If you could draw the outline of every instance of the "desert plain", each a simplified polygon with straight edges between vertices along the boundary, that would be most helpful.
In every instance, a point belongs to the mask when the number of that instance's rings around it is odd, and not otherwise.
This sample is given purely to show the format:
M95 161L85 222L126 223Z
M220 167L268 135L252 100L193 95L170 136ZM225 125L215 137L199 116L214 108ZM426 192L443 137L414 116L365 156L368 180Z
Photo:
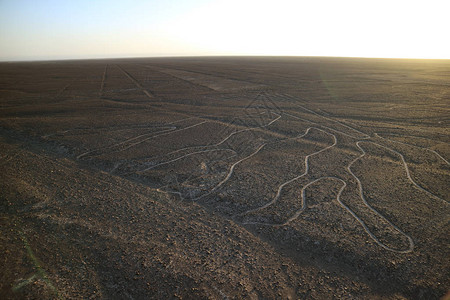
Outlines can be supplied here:
M302 57L184 57L0 63L0 263L2 267L0 286L1 299L115 298L120 299L443 299L450 289L450 60L427 60Z

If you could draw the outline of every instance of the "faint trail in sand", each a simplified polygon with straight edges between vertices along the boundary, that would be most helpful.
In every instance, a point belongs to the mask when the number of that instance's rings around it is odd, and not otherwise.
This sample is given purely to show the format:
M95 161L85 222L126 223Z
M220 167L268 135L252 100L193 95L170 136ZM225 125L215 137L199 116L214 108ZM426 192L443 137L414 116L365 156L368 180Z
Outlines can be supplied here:
M207 122L208 121L204 121L182 128L178 129L174 126L161 126L160 129L165 127L170 129L140 135L126 140L106 147L100 148L83 153L77 156L77 159L80 159L88 155L92 156L96 156L104 154L104 153L89 155L92 153L98 151L112 148L117 147L146 136L151 135L151 136L134 143L130 144L119 150L110 152L111 153L119 152L120 151L124 151L130 148L140 144L153 138L159 137L189 129L198 126Z
M359 134L363 136L361 137L357 137L338 131L335 129L321 125L319 126L322 126L333 131L336 131L347 136L360 139L367 139L371 137L367 134L359 130L345 124L330 117L325 116L305 107L301 105L296 102L294 102L297 107L299 107L305 111L322 118L336 123L342 126ZM281 96L287 96L289 100L297 100L292 96L287 94L283 95L279 94Z
M106 64L105 67L102 78L102 80L99 94L100 96L100 98L103 94L105 81L107 72L108 64Z
M59 98L60 95L66 91L68 87L72 85L73 82L70 83L66 85L60 90L58 92L54 97L53 100L57 100L55 99Z
M162 165L171 164L169 163L175 162L184 158L197 154L210 152L223 151L229 151L235 153L237 152L231 149L211 149L209 150L205 150L193 152L187 154L168 161L163 162L147 168L143 170L138 171L135 173L142 173L149 170L156 168Z
M168 129L150 133L139 135L134 137L112 145L105 147L99 148L89 151L85 152L81 154L75 158L80 159L93 153L97 151L108 149L120 146L132 141L136 140L142 137L147 136L151 134L155 134L162 133L169 131L172 131L177 128L174 126L169 127L167 126L162 126L158 128L168 128ZM100 154L92 155L90 156L97 156L102 154L101 152Z
M299 120L307 122L334 132L351 138L356 139L369 139L371 138L367 135L366 137L363 137L363 138L351 135L339 130L323 125L317 122L316 122L302 118L286 112L283 112L283 114Z
M141 89L143 93L147 95L148 98L152 100L154 97L154 95L142 86L131 74L124 70L121 66L117 65L116 65L135 85L140 89Z

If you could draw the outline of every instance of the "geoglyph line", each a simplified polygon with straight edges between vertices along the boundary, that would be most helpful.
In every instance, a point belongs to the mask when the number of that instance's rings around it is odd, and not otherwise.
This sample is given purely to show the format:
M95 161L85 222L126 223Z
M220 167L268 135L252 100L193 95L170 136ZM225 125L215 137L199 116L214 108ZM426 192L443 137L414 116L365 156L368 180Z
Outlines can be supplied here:
M193 152L187 154L168 161L163 162L149 167L143 170L138 171L135 173L142 173L149 170L156 168L162 165L171 164L169 163L175 162L184 158L187 157L197 154L210 152L221 151L230 151L235 153L237 152L231 149L211 149L209 150L205 150Z
M192 201L194 201L198 200L212 193L218 188L226 182L231 176L235 167L240 163L245 160L251 157L260 151L266 144L262 144L255 152L244 158L236 162L231 166L227 175L225 179L223 180L215 187L206 194L199 196L201 197L193 198ZM278 116L277 117L269 122L269 123L261 126L240 130L232 133L220 142L216 144L212 145L213 146L218 146L222 144L227 140L233 136L235 134L246 131L252 130L258 128L263 128L269 126L280 119L281 115L274 113ZM184 158L190 154L187 154L180 158ZM180 151L180 149L172 152L173 153L177 151ZM228 150L235 152L234 150L230 149ZM199 151L202 152L208 152L206 151ZM199 147L201 146L197 146L195 147ZM149 168L145 169L148 170ZM178 192L175 193L178 194ZM188 148L183 148L186 149ZM177 160L179 159L174 159Z
M161 129L165 127L170 129L157 132L154 132L137 136L115 144L109 146L96 149L85 152L77 156L77 159L80 159L94 152L104 149L108 149L122 145L134 140L136 140L142 137L152 134L164 133L169 131L171 132L177 132L186 129L188 129L207 122L205 121L198 123L188 127L177 130L175 126L160 126ZM167 155L182 151L188 149L192 149L206 147L210 145L205 145L203 146L197 146L181 148L171 152L167 154ZM205 119L205 117L189 117L183 119L171 122L165 125L174 124L187 120L197 118L201 119ZM114 152L122 151L126 150L143 142L147 140L152 138L162 136L158 135L156 136L152 136L147 139L143 140L138 143L135 143L123 149ZM281 116L272 121L268 124L262 126L260 127L265 127L271 125L274 121L278 120ZM211 146L218 146L226 140L218 143ZM254 129L253 127L249 129L244 129L239 132ZM97 156L102 154L98 154L96 155L90 155L93 156Z
M136 86L142 90L142 92L146 94L149 99L153 99L154 97L151 93L140 84L131 74L124 70L121 66L117 65L116 66L132 81Z
M338 202L357 219L364 228L367 233L382 247L393 252L404 253L412 252L414 248L414 243L411 237L406 234L393 224L376 210L371 206L368 203L364 196L362 183L359 178L355 175L351 169L351 166L357 161L364 157L366 153L360 145L361 141L358 141L356 144L362 153L362 154L349 163L349 164L346 168L348 172L352 175L357 182L359 191L360 197L366 207L379 216L383 219L391 226L397 231L408 238L409 246L407 250L399 250L393 249L385 245L378 240L374 234L370 231L362 220L352 211L345 205L340 201ZM390 149L398 154L402 157L402 161L404 162L403 156L399 153L391 149ZM405 163L404 163L409 179L409 172ZM379 145L380 146L389 150L389 148ZM378 145L378 144L371 142L367 143L372 143Z
M421 186L413 180L410 174L409 168L405 160L403 155L397 151L385 146L376 143L371 141L364 141L364 142L373 144L380 147L385 149L395 154L400 157L406 173L406 175L409 181L418 189L426 193L430 196L436 199L438 199L442 201L447 204L449 203L448 201L437 196ZM361 148L360 143L363 141L358 141L356 144L359 149L363 152L363 156L367 153Z
M278 117L273 120L267 124L265 125L248 128L240 130L233 132L221 141L215 144L210 144L195 146L186 147L178 149L168 153L167 155L176 154L174 153L180 152L185 150L194 149L211 147L215 147L219 146L234 135L243 132L253 130L259 128L263 128L269 126L282 117L279 114ZM263 113L265 112L261 113L259 114L265 114Z
M193 86L198 89L199 88L201 88L206 89L211 91L216 92L215 90L211 88L204 85L201 85L177 76L171 74L167 72L162 71L161 68L158 70L154 67L141 64L142 65L137 65L149 69L153 70L152 71L164 74L167 76L174 78L177 80L180 80L187 83L192 86ZM162 69L164 69L163 67Z
M157 132L153 132L148 134L144 134L110 146L102 148L89 151L81 154L77 156L77 160L96 151L101 150L113 148L127 143L138 139L142 137L147 136L150 134L156 134L151 136L137 142L131 144L127 146L122 149L115 151L110 152L113 153L121 151L124 151L132 147L140 144L150 139L178 132L192 128L198 126L207 122L208 121L202 121L202 122L182 128L178 129L177 130L175 126L170 127L170 129L164 130ZM96 156L104 154L105 153L99 153L101 154L90 155L92 156Z
M102 77L102 80L99 94L100 94L101 97L103 94L105 81L107 72L108 64L106 64L105 67Z
M75 158L80 159L96 151L108 149L120 146L127 143L138 139L142 137L147 136L151 134L155 134L162 133L169 131L172 131L177 128L174 126L162 126L159 128L168 128L168 129L150 133L140 135L123 141L106 147L99 148L85 152L81 154ZM95 154L97 155L91 155L93 156L97 156L102 154Z
M450 165L449 161L448 161L437 152L434 150L428 148L415 145L403 142L393 140L388 138L382 137L379 133L375 133L375 137L376 136L382 139L387 140L391 142L409 146L416 148L422 149L429 152L433 153L446 163L448 165ZM401 137L403 137L402 135Z
M201 149L205 149L209 147L218 147L234 135L243 132L248 131L259 128L263 128L269 126L281 118L281 116L277 114L278 116L265 125L249 128L244 129L233 132L221 141L215 144L210 144L195 146L186 147L175 150L166 154L166 156L174 154L183 151L188 150ZM205 152L218 151L218 149L213 149L209 150L197 151L196 152L183 155L179 157L166 162L161 163L142 170L134 171L127 174L138 172L137 173L143 172L161 165L176 161L183 158L187 157L193 154ZM236 152L235 150L229 148L227 149L220 149L225 150ZM264 113L258 113L263 115Z
M365 150L361 147L361 142L367 142L383 148L395 154L400 157L408 179L416 188L421 190L433 197L448 203L447 201L433 194L415 182L411 177L408 166L402 154L388 147L366 140L371 138L368 134L340 122L329 116L325 116L301 105L295 104L304 111L324 119L335 123L357 134L353 135L331 127L306 119L291 114L280 109L280 114L270 111L268 112L277 116L267 124L260 126L238 130L231 133L221 141L215 144L181 148L171 152L170 154L190 149L198 149L210 147L217 147L223 144L233 136L239 133L267 127L280 119L283 114L309 123L318 127L310 127L301 135L293 138L301 138L309 134L312 129L320 131L333 137L334 143L328 146L308 155L304 157L305 170L303 173L285 182L279 186L276 196L269 202L257 208L249 210L239 215L240 216L255 212L274 204L280 199L283 188L287 185L305 176L309 173L309 158L337 145L337 136L327 131L331 131L357 140L356 145L361 152L359 156L353 160L345 167L348 172L356 181L358 185L359 196L367 208L373 213L382 219L397 232L407 238L409 246L405 249L400 250L388 246L382 243L370 230L366 223L347 206L342 202L341 197L342 193L348 186L347 182L340 178L332 176L324 176L309 182L301 188L301 208L297 211L283 223L279 224L275 224L252 222L246 222L242 224L254 224L274 226L283 226L289 224L300 216L306 208L305 192L308 187L321 181L328 179L340 182L341 186L336 197L337 202L358 221L366 232L376 244L389 251L400 253L407 253L413 251L414 245L412 238L402 231L385 217L367 203L365 198L362 184L360 180L351 170L352 165L357 161L363 158L366 154ZM253 152L249 155L235 162L229 167L227 175L216 185L206 193L190 200L195 201L214 193L230 179L238 165L254 156L270 143L263 143ZM237 152L229 148L223 149L206 149L192 152L147 168L138 172L142 172L189 157L195 154L217 151L230 151ZM142 143L150 139L155 138L197 126L206 123L206 121L176 130L173 126L168 131L162 131L158 134L149 137L131 144L119 151L125 150ZM159 187L157 190L162 192L174 194L179 196L181 200L185 200L183 192L163 190L170 185ZM110 148L123 145L136 140L146 135L141 135L109 147ZM450 163L435 151L427 148L411 145L409 145L423 149L436 155L445 162ZM145 90L134 78L119 66L118 67L134 82L136 86L143 90ZM287 100L296 99L291 95L279 95ZM402 144L409 144L391 140L374 134L383 139ZM78 157L82 157L97 150L93 150ZM265 94L271 101L271 95ZM152 95L146 95L152 98Z
M301 192L301 201L302 205L300 209L297 210L295 214L286 221L282 223L277 223L255 222L243 222L242 225L265 225L270 226L281 227L286 225L298 218L300 215L306 208L305 192L306 188L321 180L326 179L332 179L341 181L343 184L338 193L337 198L338 202L340 196L347 185L345 181L339 178L332 176L324 176L326 177L321 177L310 182L302 187ZM268 204L272 204L275 202L272 201L261 207L247 211L239 215L240 216L257 211L264 208L269 206Z
M319 150L306 156L305 156L304 160L305 168L305 172L300 175L290 179L279 186L278 189L276 196L269 202L261 206L254 209L252 209L240 214L240 216L250 213L258 211L272 205L277 202L281 195L282 189L287 185L305 176L309 173L309 158L333 147L337 144L337 140L336 136L325 131L324 130L312 127L309 127L305 132L305 133L297 138L301 138L305 136L309 133L311 129L315 129L325 133L333 136L333 140L334 140L333 144Z
M314 124L319 127L325 128L325 130L310 126L303 135L296 137L299 138L306 136L311 129L319 130L333 137L335 143L305 157L305 172L302 174L287 181L279 186L277 193L273 200L258 208L252 209L240 214L240 216L255 212L274 204L279 200L284 186L307 175L309 171L309 158L334 146L338 143L335 135L326 131L329 130L356 139L361 139L355 144L362 153L345 167L357 182L359 195L365 206L373 213L379 217L398 233L405 237L408 241L408 247L405 249L396 249L388 246L380 241L361 218L346 205L342 202L341 197L342 193L348 187L347 182L340 178L332 176L327 176L321 177L310 182L303 186L301 192L301 208L297 211L283 223L279 224L275 224L252 222L245 222L242 224L253 224L275 226L284 226L297 219L306 208L305 191L308 187L322 180L329 179L338 181L342 184L338 192L336 199L341 207L350 213L361 225L366 232L377 245L389 251L400 253L408 253L414 250L414 243L411 237L405 233L376 210L368 204L365 198L362 184L359 178L352 172L351 168L354 163L364 157L366 153L360 144L364 142L372 143L393 153L400 157L408 179L417 188L423 191L434 198L439 199L447 203L444 199L438 197L427 190L415 182L411 176L406 162L402 154L388 147L377 144L366 139L371 139L369 135L329 117L324 116L301 105L297 105L303 110L317 116L336 123L362 136L357 136L343 132L340 130L326 126L310 120L304 119L286 112L281 112L288 116ZM245 160L249 159L263 149L268 143L264 143L256 151L236 162L231 166L227 175L223 180L207 193L191 200L198 200L213 193L230 179L236 166ZM221 144L235 134L253 129L250 128L231 133L224 140L213 146ZM415 146L433 153L438 156L448 164L448 161L435 151L431 149ZM277 114L277 118L273 120L270 124L278 120L282 116ZM176 192L170 192L178 195L183 199L182 193Z
M450 145L450 143L442 141L440 141L433 139L420 136L413 135L409 135L390 133L386 133L384 134L392 136L407 137L426 140L432 141L436 143L447 144L445 145ZM421 130L419 131L423 131L425 130ZM419 130L418 128L417 130Z
M70 83L66 85L60 90L58 92L54 97L53 99L57 99L60 95L66 91L68 87L72 85L73 81L72 83Z
M331 176L322 177L312 181L302 187L301 194L302 200L302 207L292 216L285 222L281 224L272 224L252 222L242 223L245 224L254 224L278 226L283 226L288 224L297 218L306 209L305 194L306 188L324 179L331 179L336 180L342 183L337 196L337 200L341 206L351 214L362 226L367 233L378 245L387 250L399 253L407 253L412 251L414 247L412 239L368 204L364 197L363 192L362 184L358 177L350 170L351 166L365 155L365 151L359 145L360 141L356 143L362 154L351 162L347 167L350 174L354 177L358 184L360 197L367 208L384 220L393 228L408 239L409 247L405 250L400 250L392 248L382 243L370 230L363 220L359 217L347 206L342 202L340 198L347 185L345 181L339 178ZM311 129L315 129L333 137L334 143L305 157L305 170L302 174L287 181L278 187L277 194L273 200L258 208L247 211L239 215L244 215L249 213L258 211L276 203L280 197L284 186L307 175L309 171L309 158L335 146L337 143L336 135L319 128L313 127L309 127L303 135L296 137L299 138L304 137L309 133ZM195 201L213 193L230 179L236 166L260 152L267 144L265 143L260 146L256 151L232 164L227 174L224 179L208 192L190 200ZM306 111L323 118L337 123L364 136L359 137L348 134L336 129L325 126L309 120L303 120L311 123L336 132L352 138L367 139L371 137L362 132L340 122L319 114L302 106L298 106ZM230 134L219 143L212 145L206 145L202 147L215 146L219 146L234 135L238 133L254 129L255 128L247 128ZM196 153L200 153L214 150L205 150L187 154L161 164L165 164L187 157ZM402 155L395 151L401 157L407 172L408 179L415 183L409 175L409 171ZM282 117L277 113L278 117L274 119L268 124L258 127L265 127L272 124ZM184 198L182 192L170 191L165 192L178 195L183 200ZM283 112L287 115L302 120L302 118ZM162 165L160 164L146 169L147 170ZM423 190L425 190L416 184L415 185ZM162 191L163 187L157 189ZM183 149L179 149L175 151L180 151Z
M158 137L168 135L173 133L182 131L193 128L206 123L208 121L204 121L182 128L176 130L172 130L169 132L162 133L157 135L146 138L140 141L134 143L120 150L121 151L123 151L147 141L148 140Z
M327 126L321 124L310 120L304 119L289 113L285 112L282 112L286 115L296 119L304 121L329 130L345 136L355 139L361 139L361 137L354 136L341 131ZM367 135L368 136L362 139L367 139L371 138Z
M256 151L245 157L232 164L230 168L229 169L227 176L212 189L208 192L207 193L195 198L191 199L192 201L196 201L209 195L216 191L216 190L230 179L236 166L242 162L250 158L258 153L266 144L262 144Z
M299 107L305 111L327 120L334 122L357 133L362 135L364 137L356 137L342 132L332 128L321 125L319 125L323 127L340 133L353 138L363 139L367 139L371 137L365 133L361 132L361 131L354 128L334 119L330 117L325 116L305 107L301 105L294 101L294 104L298 107ZM295 97L292 96L287 94L284 95L278 94L282 97L287 97L288 100L295 100Z
M358 177L350 169L352 165L366 154L362 148L358 147L363 153L352 161L347 167L350 174L354 177L358 184L359 195L365 206L382 219L399 233L408 239L408 248L404 250L395 249L384 244L372 233L364 221L353 212L348 206L344 204L340 198L347 185L345 181L340 178L332 176L325 176L314 180L303 186L301 190L301 200L302 206L289 218L285 222L281 223L248 222L243 222L244 225L260 225L280 227L287 225L299 217L306 209L305 190L310 186L324 179L331 179L336 180L342 183L342 185L338 192L336 199L340 205L352 215L361 225L367 234L381 247L389 251L399 253L408 253L413 251L414 247L414 243L411 237L398 228L396 225L392 224L389 220L368 204L364 196L362 184ZM265 206L245 212L242 215L254 212L265 207L270 206L265 204ZM273 200L271 204L275 203Z
M360 196L363 200L364 203L369 209L380 217L401 234L407 237L409 244L408 250L400 250L392 248L382 243L370 230L363 220L356 215L353 211L340 200L340 196L347 186L347 183L343 180L337 177L327 176L311 181L302 188L302 207L292 216L285 222L281 224L258 223L262 225L283 226L288 224L297 218L304 211L306 206L305 197L305 192L306 188L315 183L326 178L337 180L343 183L337 195L337 200L341 206L347 210L362 226L369 236L380 246L387 250L400 253L407 253L412 251L414 247L414 244L411 238L404 233L369 205L364 198L361 183L357 177L356 178L360 188ZM328 146L305 157L305 172L302 174L287 181L279 186L276 196L272 201L258 208L247 211L239 215L243 215L260 210L276 203L280 197L283 187L307 175L309 171L309 158L326 150L333 147L337 144L337 139L335 135L319 128L313 127L309 127L302 136L295 137L300 138L306 136L312 128L332 136L334 141L333 144ZM198 197L191 199L193 202L213 193L230 179L237 165L255 155L263 149L268 144L262 144L256 151L236 162L231 166L226 177L208 192ZM353 138L359 138L319 124L318 124L309 120L304 120L310 122ZM216 145L220 145L236 133L251 130L251 128L232 133ZM181 192L171 191L165 191L168 193L176 194L183 200L184 198ZM363 154L349 164L348 169L355 178L355 176L349 168L357 160L361 158L365 154ZM268 124L261 127L265 127L277 121L282 116L277 114L277 118L273 120ZM246 224L259 224L256 222L247 222ZM370 138L369 136L358 131L358 132L366 136L363 138ZM302 119L296 116L284 113L298 119ZM344 124L340 124L345 127L352 128ZM322 117L320 114L310 111L315 114ZM361 149L357 143L357 147ZM160 187L159 191L164 187ZM184 156L178 159L180 159L187 156Z

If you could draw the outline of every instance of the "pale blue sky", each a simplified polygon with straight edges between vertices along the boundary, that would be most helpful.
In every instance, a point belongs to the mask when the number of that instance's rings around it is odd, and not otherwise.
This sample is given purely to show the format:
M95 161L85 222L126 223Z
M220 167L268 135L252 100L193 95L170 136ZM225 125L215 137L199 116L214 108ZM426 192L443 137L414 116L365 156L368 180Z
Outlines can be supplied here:
M0 0L0 60L19 60L151 56L214 55L309 55L332 56L400 57L450 58L450 44L447 37L450 25L447 13L450 6L446 0L431 0L422 1L386 0L369 1L353 0L279 0L275 1L253 0L137 1L76 0L72 1L56 0Z

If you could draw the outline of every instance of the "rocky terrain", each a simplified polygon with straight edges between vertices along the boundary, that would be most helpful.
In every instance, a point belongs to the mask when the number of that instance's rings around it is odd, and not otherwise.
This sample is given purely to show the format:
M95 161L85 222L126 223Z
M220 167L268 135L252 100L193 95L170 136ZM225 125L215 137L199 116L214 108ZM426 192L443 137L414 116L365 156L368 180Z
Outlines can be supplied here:
M415 60L285 57L195 57L7 63L0 63L0 223L1 299L99 298L150 299L447 299L450 288L450 104L450 62L445 60Z

